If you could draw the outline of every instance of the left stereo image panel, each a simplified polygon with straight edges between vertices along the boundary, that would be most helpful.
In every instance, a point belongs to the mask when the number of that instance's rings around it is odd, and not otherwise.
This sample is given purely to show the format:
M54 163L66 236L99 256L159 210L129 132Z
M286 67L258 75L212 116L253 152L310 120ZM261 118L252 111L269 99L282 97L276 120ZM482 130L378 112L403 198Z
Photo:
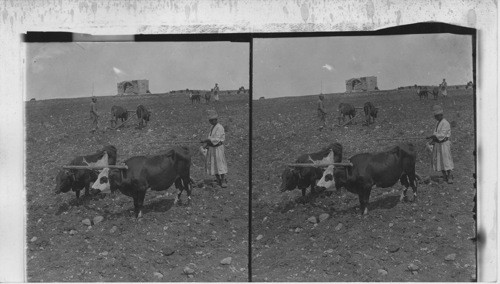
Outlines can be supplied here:
M250 42L214 41L191 41L119 42L25 42L25 179L27 218L26 225L26 280L32 282L93 282L114 281L125 282L248 281L249 189L249 134Z

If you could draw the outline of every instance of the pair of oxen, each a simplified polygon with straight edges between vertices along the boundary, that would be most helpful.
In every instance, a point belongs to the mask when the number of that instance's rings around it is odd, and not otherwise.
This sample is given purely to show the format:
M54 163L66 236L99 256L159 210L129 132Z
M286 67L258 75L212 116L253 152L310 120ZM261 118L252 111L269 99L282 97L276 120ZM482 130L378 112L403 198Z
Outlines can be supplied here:
M135 217L141 217L143 204L146 192L149 189L156 191L166 190L174 183L178 191L174 203L178 203L183 190L187 191L188 204L191 199L191 185L192 181L190 177L191 153L190 149L186 147L175 147L161 154L152 156L137 156L127 159L124 163L124 167L115 167L117 159L117 148L109 145L93 154L75 157L70 163L69 168L63 169L57 174L55 193L74 191L79 199L81 190L85 190L85 195L112 192L118 190L125 195L133 198ZM88 168L71 168L71 166L85 166ZM94 168L103 168L99 174Z
M290 191L297 188L302 190L302 196L305 196L307 188L311 188L311 194L334 187L339 191L343 188L359 196L361 214L367 214L370 194L373 186L385 188L394 186L399 180L405 188L401 194L401 200L406 199L407 190L411 185L415 199L417 195L416 174L415 170L416 154L413 144L399 144L379 153L363 153L352 156L349 161L352 165L328 166L325 171L322 167L302 165L301 167L289 166L283 171L280 191ZM338 143L333 143L318 152L299 156L295 162L301 164L312 164L341 163L343 146Z

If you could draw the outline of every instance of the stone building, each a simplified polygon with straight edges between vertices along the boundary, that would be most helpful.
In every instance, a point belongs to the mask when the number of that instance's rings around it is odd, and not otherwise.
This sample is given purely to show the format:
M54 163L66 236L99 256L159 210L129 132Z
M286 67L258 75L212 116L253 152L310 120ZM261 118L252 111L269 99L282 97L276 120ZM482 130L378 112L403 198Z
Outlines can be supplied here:
M131 80L129 81L124 81L117 84L117 94L120 95L140 95L149 93L149 81L147 80Z
M377 77L373 76L369 76L371 77L350 78L352 79L346 80L346 92L354 92L369 91L373 91L378 90L377 81Z

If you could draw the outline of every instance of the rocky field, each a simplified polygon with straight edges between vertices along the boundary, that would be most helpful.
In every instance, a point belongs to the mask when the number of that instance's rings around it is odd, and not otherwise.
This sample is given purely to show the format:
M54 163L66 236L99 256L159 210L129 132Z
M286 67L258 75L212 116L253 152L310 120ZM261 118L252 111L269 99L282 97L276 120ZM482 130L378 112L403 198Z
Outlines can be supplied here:
M27 280L32 282L97 281L143 282L156 281L248 281L248 218L249 108L248 94L221 95L220 104L192 104L184 94L111 97L98 97L101 128L109 127L111 105L119 105L133 111L141 103L152 112L151 121L147 128L136 129L136 117L119 130L108 130L92 134L89 113L90 98L31 101L26 103L26 138L27 246ZM118 193L77 200L74 193L54 195L55 177L60 168L77 155L92 154L109 143L118 149L118 164L133 156L158 154L181 141L198 141L206 136L210 128L206 110L217 108L221 123L226 129L226 154L229 169L228 188L223 189L213 184L212 179L205 174L201 155L194 155L191 175L198 185L193 190L191 205L173 206L173 187L165 192L147 192L143 218L137 221L133 216L133 199ZM200 145L188 144L195 149ZM185 192L181 199L186 200Z
M469 239L476 233L472 217L475 163L473 153L475 143L474 116L474 98L471 90L450 90L448 98L420 100L414 91L392 91L351 95L327 94L325 104L329 113L327 120L332 129L318 130L319 123L316 113L317 96L257 100L253 102L252 149L252 281L405 281L436 281L445 282L474 281L476 276L476 244ZM431 135L436 123L431 110L434 104L442 104L445 117L452 125L452 149L455 165L454 184L439 182L438 174L430 168L430 154L425 147L425 140L407 140L417 145L417 172L427 180L418 185L418 199L413 202L399 202L400 184L388 189L374 188L371 195L368 216L360 216L358 196L343 190L340 195L334 193L329 196L325 193L305 203L299 202L300 190L282 193L278 189L285 164L293 162L300 154L316 152L335 140L344 146L344 162L356 153L380 151L401 141L376 140L382 138L424 137ZM380 108L376 123L365 127L361 117L354 119L354 124L343 127L336 126L337 107L342 101L361 108L366 101L370 101Z

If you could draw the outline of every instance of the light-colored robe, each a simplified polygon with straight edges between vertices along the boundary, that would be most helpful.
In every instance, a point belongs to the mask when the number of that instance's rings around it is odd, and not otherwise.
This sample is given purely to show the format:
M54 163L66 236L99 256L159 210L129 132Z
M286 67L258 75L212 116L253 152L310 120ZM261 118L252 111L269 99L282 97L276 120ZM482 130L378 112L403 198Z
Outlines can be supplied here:
M220 174L225 174L228 172L226 159L225 156L225 149L223 144L216 147L208 146L206 157L206 170L207 174L211 175ZM214 146L221 142L224 143L225 139L225 134L223 126L219 122L216 125L212 127L209 133L208 138Z
M454 166L453 160L451 152L451 141L450 140L440 143L434 143L432 151L432 166L433 170L437 171L448 170L453 170ZM451 135L451 128L449 122L443 118L437 125L433 135L435 135L440 142L447 137L449 139Z

